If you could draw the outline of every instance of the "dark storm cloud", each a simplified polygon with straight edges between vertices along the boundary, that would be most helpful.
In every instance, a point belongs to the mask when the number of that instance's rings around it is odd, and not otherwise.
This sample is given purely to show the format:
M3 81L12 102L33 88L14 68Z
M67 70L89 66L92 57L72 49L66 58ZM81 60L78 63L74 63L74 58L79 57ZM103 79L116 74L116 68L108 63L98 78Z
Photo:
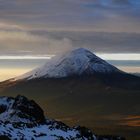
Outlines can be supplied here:
M94 51L99 52L140 52L140 1L138 0L0 0L0 54L21 53L25 52L37 54L38 53L42 54L50 52L51 53L56 53L61 50L65 50L70 48L81 47L85 47L90 48Z

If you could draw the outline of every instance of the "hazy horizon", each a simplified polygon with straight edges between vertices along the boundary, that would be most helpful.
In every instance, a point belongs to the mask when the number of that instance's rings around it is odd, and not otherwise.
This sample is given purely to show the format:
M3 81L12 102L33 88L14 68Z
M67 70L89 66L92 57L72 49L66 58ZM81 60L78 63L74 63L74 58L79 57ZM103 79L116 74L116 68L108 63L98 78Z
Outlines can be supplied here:
M4 59L5 57L2 59L0 59L0 81L2 81L19 76L25 73L30 71L35 68L36 68L46 63L50 58L48 57L41 57L37 59L36 57L28 57L23 59L22 57L18 57L21 59L17 59L17 57L10 59L11 58ZM140 61L138 60L106 60L106 61L115 66L121 70L122 70L129 73L139 73L140 71Z

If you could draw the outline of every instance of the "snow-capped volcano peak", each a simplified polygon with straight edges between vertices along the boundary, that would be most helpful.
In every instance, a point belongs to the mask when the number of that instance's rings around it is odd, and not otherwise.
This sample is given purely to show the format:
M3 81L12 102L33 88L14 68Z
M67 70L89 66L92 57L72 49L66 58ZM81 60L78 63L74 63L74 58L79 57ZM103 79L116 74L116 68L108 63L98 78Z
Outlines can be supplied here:
M56 56L48 61L45 65L23 75L19 77L15 78L16 80L23 79L29 79L27 80L38 78L58 78L67 77L75 75L78 76L86 74L89 75L96 73L111 73L119 71L118 69L113 66L109 64L105 61L100 58L88 50L87 50L83 48L79 48L68 52L64 54L57 56Z

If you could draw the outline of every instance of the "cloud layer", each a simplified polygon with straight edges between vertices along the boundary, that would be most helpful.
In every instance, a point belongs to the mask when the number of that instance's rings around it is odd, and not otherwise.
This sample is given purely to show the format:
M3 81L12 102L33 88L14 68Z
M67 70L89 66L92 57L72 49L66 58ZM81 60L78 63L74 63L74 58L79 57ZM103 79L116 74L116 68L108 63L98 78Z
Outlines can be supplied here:
M120 53L119 52L127 53L134 52L132 53L140 52L140 14L140 0L38 0L0 0L0 55L9 54L30 54L59 53L59 52L78 47L86 47L96 52Z
M41 1L35 0L11 0L1 0L0 5L0 14L1 20L13 23L19 24L23 24L24 26L38 28L57 28L74 29L82 30L84 26L85 31L86 30L115 31L123 31L140 32L139 26L140 20L139 18L140 14L140 4L139 0L85 0L87 1L81 0L39 0Z

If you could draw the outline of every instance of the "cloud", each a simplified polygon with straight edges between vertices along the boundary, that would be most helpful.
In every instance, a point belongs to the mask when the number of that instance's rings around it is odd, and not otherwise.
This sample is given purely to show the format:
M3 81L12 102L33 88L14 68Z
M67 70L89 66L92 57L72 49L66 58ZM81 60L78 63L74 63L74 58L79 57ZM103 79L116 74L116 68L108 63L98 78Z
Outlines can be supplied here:
M140 40L140 4L139 0L38 0L1 0L0 5L0 54L34 53L35 54L53 53L58 53L65 50L73 48L84 47L89 48L96 52L116 52L140 52L140 46L139 48Z
M9 24L4 22L0 22L0 31L5 30L3 31L7 30L8 32L8 30L13 31L11 30L16 30L19 31L17 30L22 31L23 29L24 28L20 26L15 24Z
M17 41L17 42L21 41L34 42L42 41L45 40L37 36L33 36L33 35L26 33L28 32L15 31L9 32L11 31L0 31L0 41L10 41L8 42L13 41Z
M41 1L33 0L28 1L26 0L6 0L2 0L0 4L0 19L6 21L15 23L22 24L31 28L33 27L37 29L38 28L52 28L67 29L71 30L72 29L83 30L106 31L117 31L140 32L139 26L140 18L139 20L140 12L140 2L137 0L85 0L87 1L81 0L45 0L39 0ZM114 23L119 23L117 24Z
M9 25L8 27L8 24L1 23L0 26L0 53L1 55L14 54L18 55L23 54L39 54L52 53L52 54L60 52L60 50L62 50L64 51L69 49L73 47L72 46L70 39L64 37L60 39L56 39L52 37L48 36L50 35L48 34L44 36L39 34L32 33L32 32L17 25Z
M121 33L101 32L83 31L45 31L40 30L36 31L37 30L23 31L6 31L2 30L4 31L0 31L0 54L6 54L4 55L11 54L19 55L26 54L40 54L38 55L52 54L61 53L71 49L82 47L89 49L94 52L97 53L97 52L104 53L136 53L140 52L140 46L139 48L140 40L140 34L136 33Z
M69 39L72 45L70 45L74 48L84 47L90 49L94 52L98 52L115 53L120 53L118 52L125 53L131 53L129 52L135 53L140 52L140 46L139 48L140 40L140 34L134 33L121 33L115 32L117 33L105 32L94 32L90 31L86 32L79 31L56 31L32 31L33 34L39 35L44 37L49 35L51 39L52 38L57 40L61 40L64 38Z

